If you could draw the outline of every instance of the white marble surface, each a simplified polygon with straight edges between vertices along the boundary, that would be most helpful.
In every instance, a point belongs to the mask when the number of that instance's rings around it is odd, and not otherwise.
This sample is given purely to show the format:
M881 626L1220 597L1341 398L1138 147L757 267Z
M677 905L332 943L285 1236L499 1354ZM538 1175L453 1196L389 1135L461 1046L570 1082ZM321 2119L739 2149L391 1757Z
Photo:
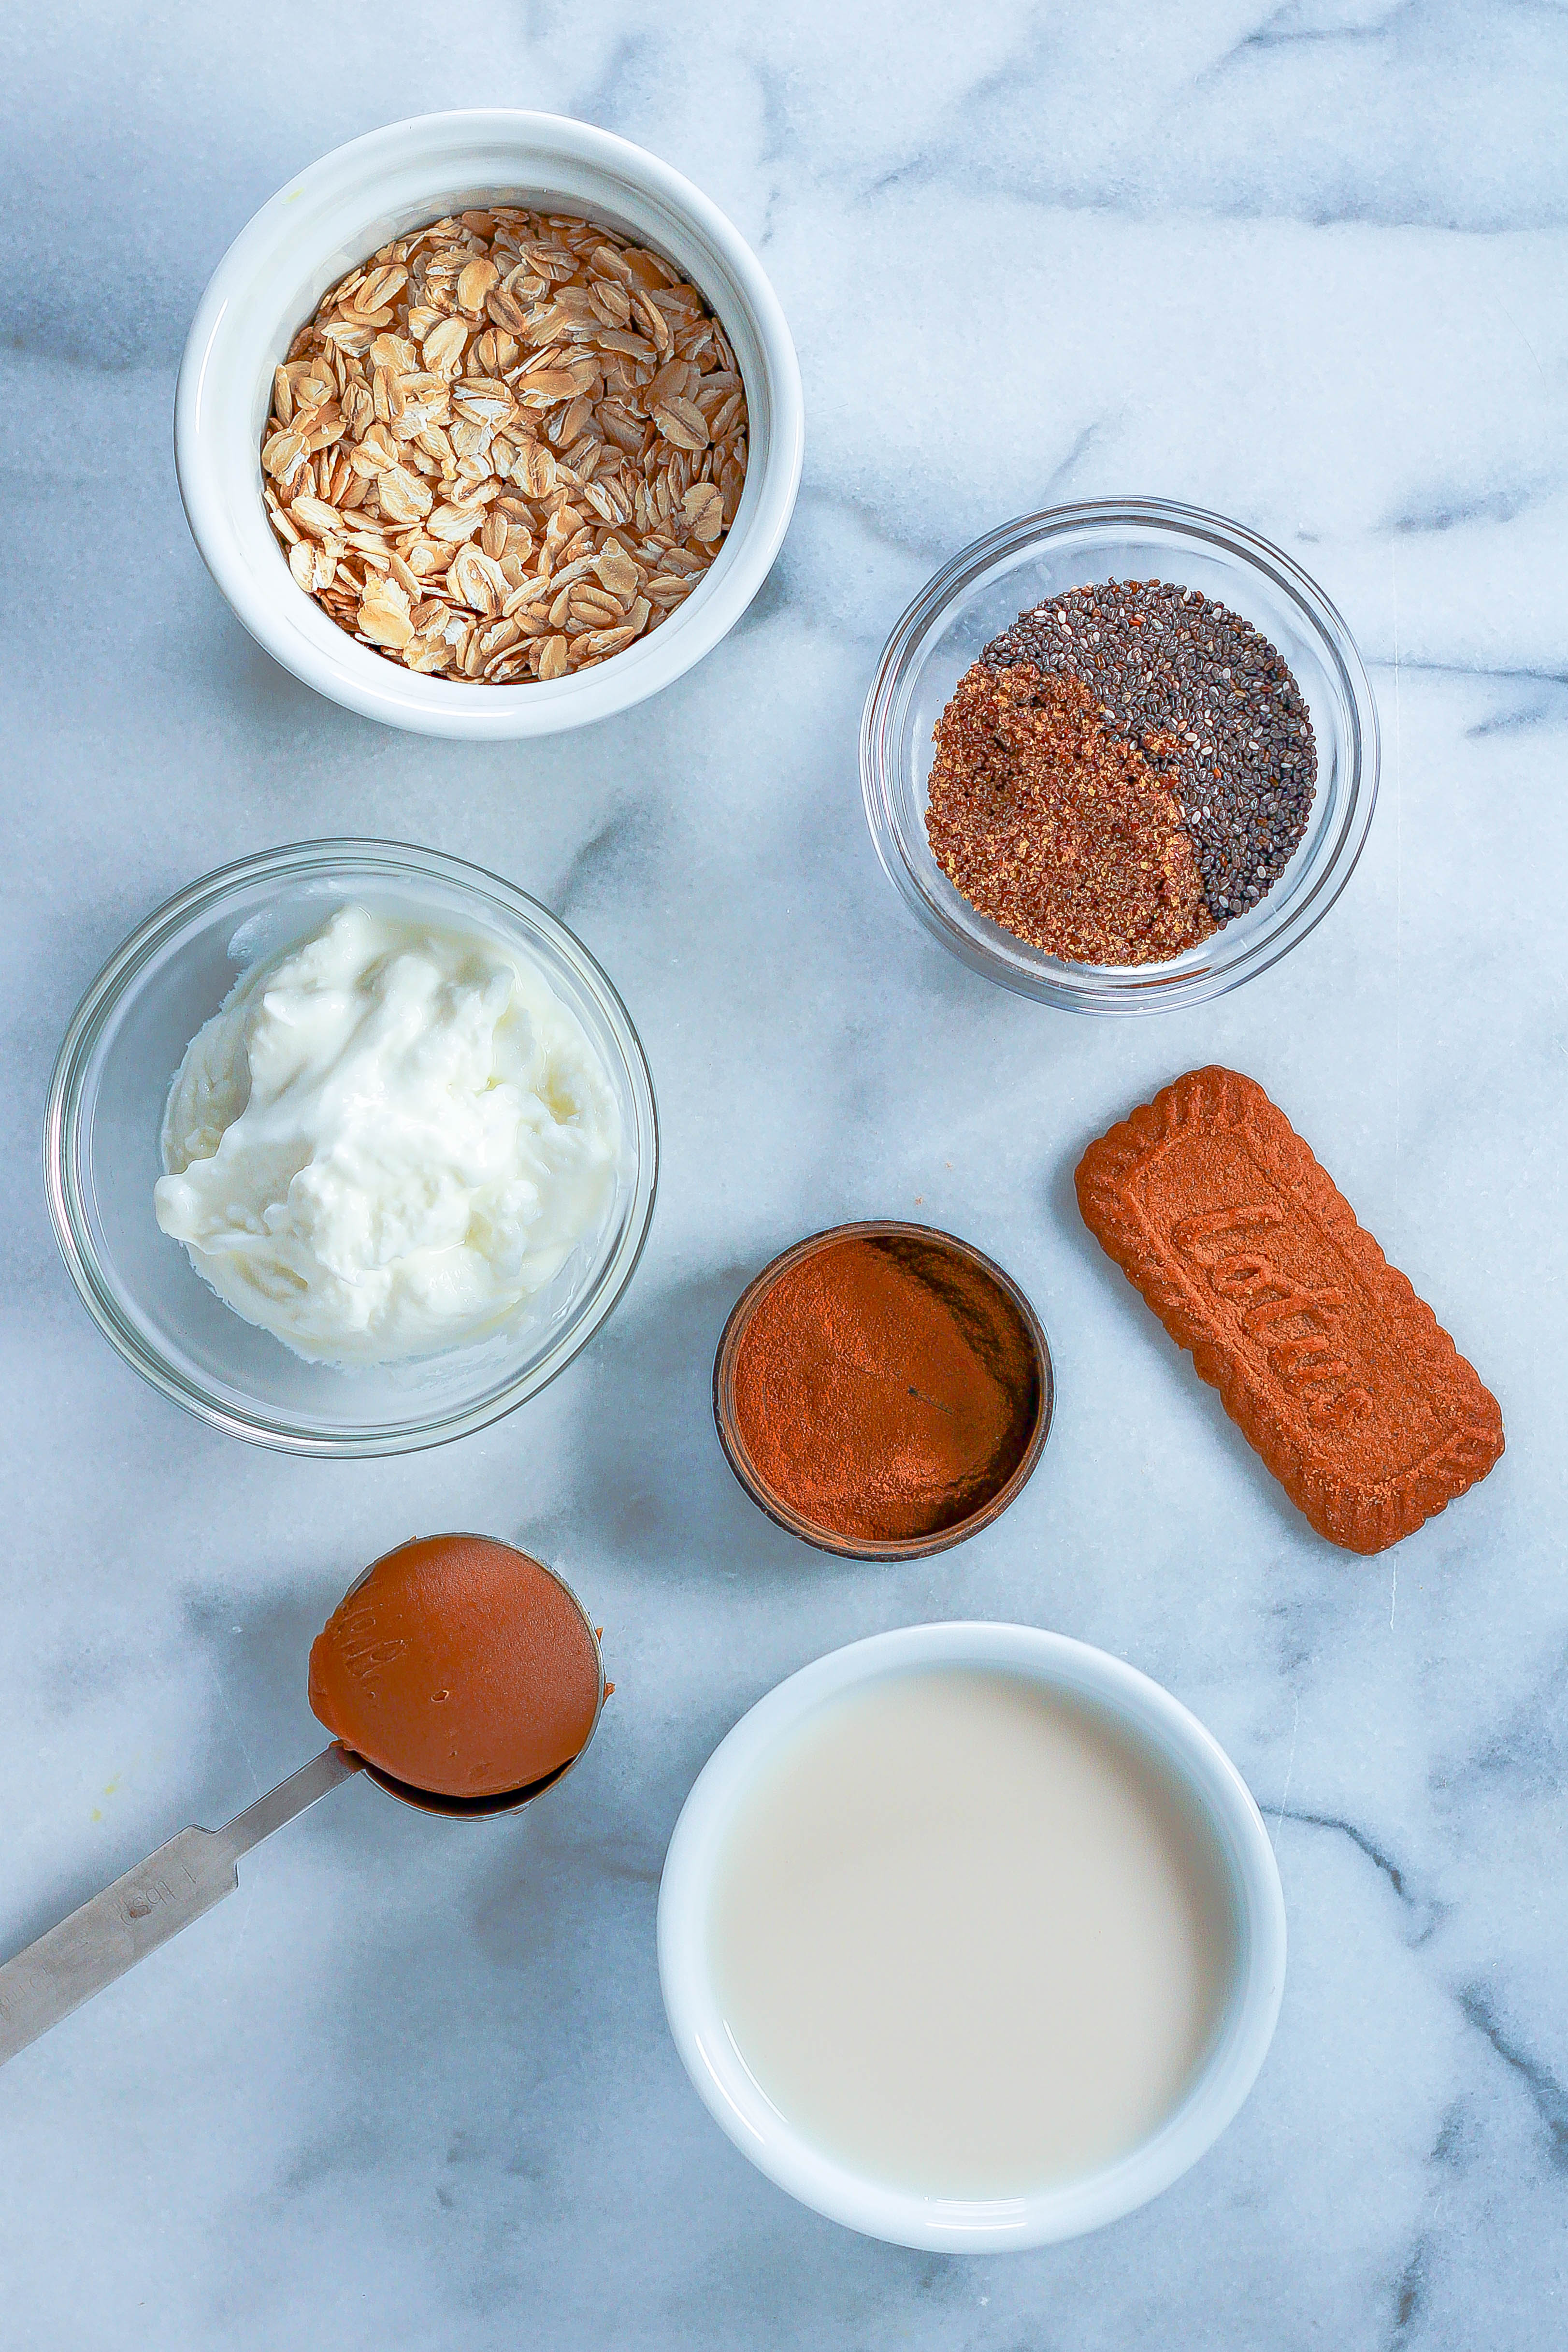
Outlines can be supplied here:
M1568 24L1561 8L1343 0L946 8L930 0L683 6L121 8L79 5L7 16L3 415L6 589L5 1636L0 1645L0 1949L23 1941L187 1820L220 1821L311 1753L307 1642L358 1565L413 1531L478 1526L543 1549L601 1615L618 1695L591 1757L554 1803L510 1827L450 1828L351 1785L255 1855L234 1898L0 2074L0 2344L22 2347L658 2352L764 2346L991 2352L1542 2347L1562 2334L1568 2179L1562 1170L1568 1022L1563 995ZM655 706L557 744L490 751L398 738L318 701L249 644L201 571L174 493L169 415L182 335L209 269L256 205L316 153L396 115L493 100L580 113L653 146L711 192L760 250L797 332L810 404L806 486L777 572L739 632ZM797 2209L748 2168L698 2107L663 2029L652 1938L660 1858L685 1790L718 1735L781 1673L873 1628L963 1612L1018 1616L1106 1644L1167 1683L1229 1746L1275 1830L1293 1946L1279 2039L1252 2101L1208 2160L1148 2210L1080 2245L996 2262L928 2258L867 2243ZM55 1255L37 1181L37 1120L59 1033L98 963L152 904L226 857L332 830L397 835L497 866L559 910L608 964L640 1023L662 1097L665 1178L649 1255L612 1324L546 1396L487 1433L423 1457L350 1467L304 1465L224 1442L141 1386L90 1327ZM883 634L925 574L980 528L1051 498L1149 489L1226 509L1299 554L1351 618L1385 728L1383 799L1363 863L1333 916L1281 968L1219 1004L1162 1022L1082 1024L993 992L915 933L873 859L858 800L855 722ZM1077 1222L1069 1173L1083 1140L1175 1072L1218 1057L1277 1096L1502 1399L1510 1452L1487 1483L1388 1559L1363 1564L1310 1534ZM804 1229L862 1213L924 1214L994 1251L1039 1301L1058 1351L1060 1417L1040 1475L999 1527L925 1569L862 1571L801 1549L751 1510L723 1466L706 1412L713 1341L744 1278Z

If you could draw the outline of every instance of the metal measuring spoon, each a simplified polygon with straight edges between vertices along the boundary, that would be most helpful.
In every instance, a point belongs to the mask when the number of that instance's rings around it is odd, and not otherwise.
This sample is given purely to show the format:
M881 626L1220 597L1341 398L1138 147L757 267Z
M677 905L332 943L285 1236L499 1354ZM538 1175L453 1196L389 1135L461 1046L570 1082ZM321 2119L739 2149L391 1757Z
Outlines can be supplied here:
M361 1769L388 1794L421 1811L463 1820L520 1811L565 1778L592 1741L607 1693L597 1634L575 1593L554 1570L544 1569L575 1606L592 1640L599 1680L592 1723L578 1752L548 1775L517 1790L469 1799L433 1793L402 1782L336 1742L216 1831L189 1826L0 1967L0 2064L12 2056L238 1887L237 1861L266 1837ZM343 1596L347 1601L365 1583L380 1561L364 1570Z

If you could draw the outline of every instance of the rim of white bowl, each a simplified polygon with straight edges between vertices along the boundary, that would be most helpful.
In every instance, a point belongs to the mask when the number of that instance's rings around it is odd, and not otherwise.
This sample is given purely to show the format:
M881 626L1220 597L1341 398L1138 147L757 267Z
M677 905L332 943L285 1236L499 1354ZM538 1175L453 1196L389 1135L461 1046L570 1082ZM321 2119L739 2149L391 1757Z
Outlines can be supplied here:
M787 532L804 462L804 404L799 363L787 321L768 278L743 237L716 205L679 173L632 142L568 117L518 110L484 108L409 118L344 143L306 168L259 209L227 249L204 293L186 341L174 401L175 473L192 532L209 573L245 627L287 669L333 701L388 725L443 737L497 741L549 735L613 715L659 692L710 652L737 622L766 578ZM277 356L304 320L261 304L256 290L287 247L295 281L308 274L304 253L322 256L321 289L397 230L388 215L433 217L463 193L546 198L551 163L600 189L606 209L635 221L638 233L692 272L734 343L737 313L754 341L762 382L747 382L754 429L741 507L706 579L653 635L591 669L557 681L476 688L406 671L357 644L296 585L265 518L259 462L260 425L241 432L218 390L225 367L248 368L258 398ZM592 211L591 193L560 189L559 209Z
M934 2251L976 2253L1030 2248L1078 2236L1129 2213L1160 2193L1207 2153L1241 2106L1260 2074L1276 2026L1285 1979L1286 1922L1277 1861L1259 1809L1236 1767L1207 1728L1163 1686L1112 1654L1066 1636L1019 1624L956 1620L884 1632L831 1653L789 1676L747 1710L708 1759L685 1801L667 1851L659 1894L657 1936L661 1984L670 2029L689 2077L715 2120L756 2167L797 2200L829 2218L885 2242ZM844 1689L932 1664L990 1668L1021 1675L1100 1708L1155 1753L1199 1811L1227 1864L1234 1906L1236 1956L1230 1997L1214 2043L1177 2105L1153 2136L1119 2160L1082 2179L1000 2200L946 2200L890 2186L851 2169L811 2143L762 2093L735 2049L713 1989L706 1948L714 1864L737 1808L779 1743Z
M487 868L413 845L352 835L284 845L214 869L150 912L113 953L87 988L66 1030L49 1081L43 1126L44 1185L57 1247L83 1303L115 1349L143 1380L193 1416L242 1441L314 1458L364 1459L425 1450L490 1426L528 1401L567 1369L611 1315L636 1272L650 1232L658 1187L660 1134L652 1076L638 1032L618 991L585 944L540 902ZM355 868L416 879L423 875L458 885L479 905L490 904L557 953L595 998L622 1059L636 1116L639 1139L631 1204L622 1234L572 1318L537 1363L471 1403L398 1422L324 1432L260 1411L242 1412L170 1362L120 1309L100 1269L81 1181L83 1090L101 1032L163 946L189 922L252 881L275 877L281 883Z

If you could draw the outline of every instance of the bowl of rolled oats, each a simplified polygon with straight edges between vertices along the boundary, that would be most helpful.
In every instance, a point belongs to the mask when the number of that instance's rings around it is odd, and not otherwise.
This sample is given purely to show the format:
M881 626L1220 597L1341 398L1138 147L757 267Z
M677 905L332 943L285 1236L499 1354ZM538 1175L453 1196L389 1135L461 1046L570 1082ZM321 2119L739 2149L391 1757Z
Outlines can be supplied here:
M386 723L430 734L490 740L552 733L612 715L661 690L710 651L742 615L776 557L796 500L804 442L800 376L788 325L767 278L737 231L700 192L653 156L595 127L549 115L496 110L421 117L359 138L308 168L255 215L218 266L192 325L175 397L176 467L189 523L206 566L243 625L293 674L340 704Z

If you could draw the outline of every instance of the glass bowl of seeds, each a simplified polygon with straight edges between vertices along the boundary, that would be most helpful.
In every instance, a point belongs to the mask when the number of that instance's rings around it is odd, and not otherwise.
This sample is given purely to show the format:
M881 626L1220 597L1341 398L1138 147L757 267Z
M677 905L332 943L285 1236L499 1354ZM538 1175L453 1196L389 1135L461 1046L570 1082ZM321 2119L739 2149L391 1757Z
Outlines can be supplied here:
M1292 559L1235 521L1154 499L1118 499L1062 507L1011 521L960 551L923 590L892 631L866 702L862 726L862 781L872 835L883 867L920 924L971 968L1017 992L1076 1013L1141 1013L1222 994L1270 966L1320 921L1349 880L1371 822L1379 772L1379 721L1364 668L1343 617Z
M799 486L804 437L800 376L788 326L765 274L736 229L702 194L655 157L597 128L547 115L491 109L423 117L362 136L313 164L259 211L218 265L191 329L175 397L179 488L200 553L241 622L285 667L335 701L387 723L430 734L492 740L552 733L611 715L655 694L717 646L759 588L784 537Z

